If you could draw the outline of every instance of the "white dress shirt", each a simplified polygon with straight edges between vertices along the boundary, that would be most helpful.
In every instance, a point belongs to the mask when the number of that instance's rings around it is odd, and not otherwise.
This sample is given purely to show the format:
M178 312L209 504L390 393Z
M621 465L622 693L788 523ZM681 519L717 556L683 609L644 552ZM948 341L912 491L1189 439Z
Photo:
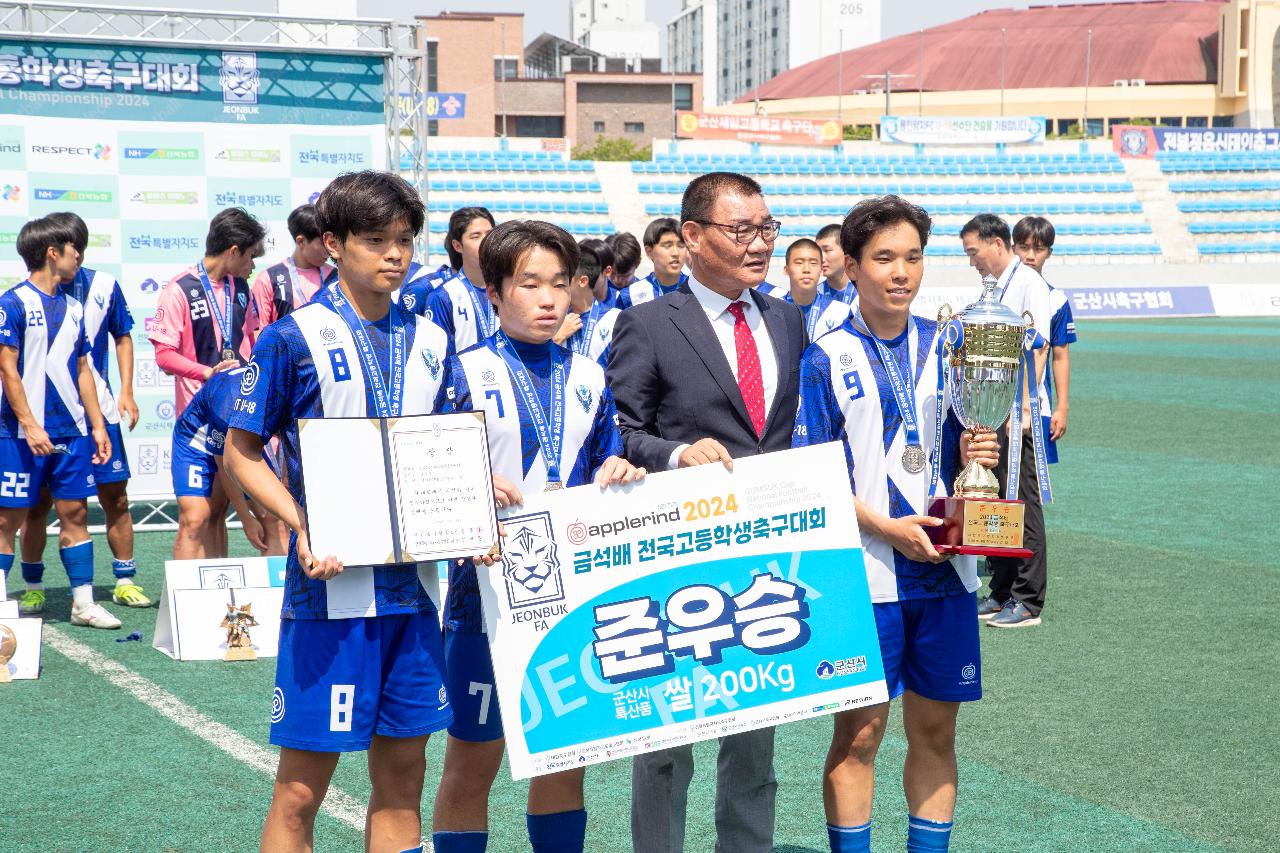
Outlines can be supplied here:
M1025 311L1031 313L1035 329L1047 342L1050 336L1053 311L1052 305L1051 288L1035 270L1015 258L1009 264L998 279L996 294L1000 301L1020 316ZM1037 373L1039 384L1039 403L1042 414L1050 414L1049 402L1045 377L1048 372L1047 366L1037 365ZM1024 390L1024 428L1029 430L1030 407L1029 400Z
M735 380L738 380L738 360L734 329L737 318L727 310L732 301L702 284L691 274L688 280L688 286L709 320L721 349L725 356ZM777 359L767 327L759 310L748 290L744 289L736 301L744 305L744 316L754 338L760 365L766 415L771 411L778 384ZM673 451L668 464L669 471L677 468L680 455L689 445L684 443Z

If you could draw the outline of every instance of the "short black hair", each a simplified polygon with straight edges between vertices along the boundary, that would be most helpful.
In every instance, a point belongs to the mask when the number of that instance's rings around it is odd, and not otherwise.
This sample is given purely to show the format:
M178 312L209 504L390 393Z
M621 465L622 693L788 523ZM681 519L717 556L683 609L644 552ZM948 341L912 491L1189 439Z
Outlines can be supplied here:
M480 247L480 262L482 274L488 287L501 299L503 281L512 277L523 258L534 248L543 248L557 255L567 276L572 278L578 269L580 254L578 245L567 231L549 223L536 220L510 220L498 226L486 236Z
M785 258L786 262L789 262L791 256L794 251L804 248L808 248L819 253L820 258L822 253L821 248L814 240L807 238L799 238L791 243L787 248Z
M910 223L918 232L921 249L925 248L931 232L932 220L925 210L894 194L861 200L849 211L840 227L840 243L845 256L860 261L862 252L875 234L889 227L904 222Z
M631 274L639 264L641 256L641 247L639 241L630 232L616 232L605 237L605 243L612 249L615 260L614 267L616 272Z
M86 251L89 235L87 224L79 215L71 211L49 213L46 218L56 222L65 224L70 226L76 236L72 242L76 250L82 255Z
M289 215L287 221L288 230L292 238L296 239L301 236L308 241L320 238L323 232L320 228L315 205L308 203L295 208Z
M425 206L419 196L407 182L398 175L386 171L366 170L338 176L325 187L316 203L316 212L322 232L331 233L340 241L344 241L351 235L382 229L399 220L405 220L415 237L421 232L425 218Z
M650 249L657 245L667 233L672 233L679 241L684 242L680 229L680 223L672 217L661 217L651 221L645 230L643 237L643 244L646 249Z
M588 280L588 287L592 287L603 271L604 267L591 243L599 241L583 240L578 243L580 254L576 270L576 277L586 276Z
M457 209L451 214L445 242L445 247L449 258L450 266L459 271L463 263L461 253L453 247L453 241L461 241L473 221L479 218L485 219L492 226L496 227L496 222L492 214L487 208L480 206L468 206Z
M1014 244L1030 244L1035 241L1047 248L1052 248L1056 237L1056 232L1053 225L1047 218L1039 216L1028 216L1021 219L1014 227L1012 231L1012 239Z
M730 172L711 172L699 176L688 184L682 198L680 226L687 222L706 222L710 216L716 200L724 194L733 193L745 196L763 195L763 191L759 183L746 175Z
M242 207L232 207L223 210L214 216L210 223L206 239L205 254L210 257L219 255L234 247L239 247L242 252L247 252L254 246L263 242L266 235L266 230L259 220Z
M595 255L602 271L611 267L616 268L615 264L616 258L613 249L603 240L595 238L589 238L582 241L579 245L582 250L589 251Z
M55 247L60 255L68 244L74 244L76 236L74 228L64 219L55 219L52 215L28 221L20 229L16 243L17 252L23 260L29 273L44 268L48 248Z
M840 239L842 231L842 227L841 223L830 223L819 230L813 240L817 241L831 238Z
M963 226L960 232L961 238L971 233L977 233L980 239L988 241L992 239L1000 239L1007 249L1011 248L1011 234L1008 224L999 216L993 213L983 213L974 217Z

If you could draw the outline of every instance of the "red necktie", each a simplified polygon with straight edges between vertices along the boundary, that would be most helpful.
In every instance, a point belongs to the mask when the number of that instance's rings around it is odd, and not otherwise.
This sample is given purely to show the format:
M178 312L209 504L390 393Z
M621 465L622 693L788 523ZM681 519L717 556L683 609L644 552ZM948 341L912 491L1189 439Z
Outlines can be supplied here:
M763 435L766 419L766 410L760 361L754 336L745 318L745 305L741 302L732 302L727 309L735 318L734 335L738 369L738 384L748 413L758 437Z

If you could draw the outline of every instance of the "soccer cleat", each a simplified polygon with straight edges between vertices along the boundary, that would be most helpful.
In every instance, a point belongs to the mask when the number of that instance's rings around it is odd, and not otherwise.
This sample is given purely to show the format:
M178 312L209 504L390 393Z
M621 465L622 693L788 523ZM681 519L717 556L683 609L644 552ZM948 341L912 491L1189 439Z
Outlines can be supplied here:
M152 602L144 593L143 589L138 584L128 584L115 587L113 591L113 600L116 604L136 608L146 608L151 606Z
M46 598L46 594L44 590L28 590L22 594L19 604L19 614L22 616L37 616L43 613L45 606Z
M1011 599L1002 610L987 622L987 626L1005 628L1028 627L1042 624L1039 615L1033 615L1023 603Z
M977 612L979 620L986 620L990 619L1004 609L1006 603L997 602L993 597L986 597L979 603Z
M71 612L71 625L86 626L102 629L117 629L121 627L121 621L98 603L94 603L84 609L78 608L73 604Z

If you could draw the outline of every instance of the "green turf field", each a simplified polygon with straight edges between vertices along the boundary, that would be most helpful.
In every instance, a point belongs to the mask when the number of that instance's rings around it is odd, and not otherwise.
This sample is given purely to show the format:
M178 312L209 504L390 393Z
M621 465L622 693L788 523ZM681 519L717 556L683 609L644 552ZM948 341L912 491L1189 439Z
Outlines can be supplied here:
M1089 851L1093 853L1277 851L1275 819L1280 812L1279 688L1280 553L1277 549L1277 418L1280 414L1280 322L1237 319L1083 323L1073 357L1072 407L1062 464L1053 469L1058 504L1049 511L1050 589L1042 627L1016 631L982 630L986 698L960 714L961 791L953 851ZM70 628L65 578L50 547L51 631L71 639L121 666L94 670L46 645L42 679L0 687L0 739L6 747L4 796L0 801L0 851L254 851L271 786L268 775L205 742L193 729L264 761L274 663L174 663L149 647L156 611L123 611L124 632ZM778 731L778 850L826 851L819 773L831 724L822 719L783 727ZM589 851L629 850L629 762L617 762L588 771ZM906 813L899 780L905 746L896 722L880 756L875 850L903 850ZM492 851L524 850L523 786L501 779L493 797ZM688 851L711 851L713 844L712 747L703 745L691 797ZM327 812L317 822L318 850L360 850L360 833ZM334 783L358 802L347 801L349 819L369 796L362 755L341 762ZM172 535L142 536L138 558L152 593ZM165 705L186 728L141 703L139 694ZM106 583L110 556L99 541L98 578ZM114 642L134 628L146 631L146 643ZM432 743L430 774L439 767L442 743ZM244 540L233 530L233 549L246 554ZM154 685L199 713L190 715ZM431 814L431 780L423 812Z

